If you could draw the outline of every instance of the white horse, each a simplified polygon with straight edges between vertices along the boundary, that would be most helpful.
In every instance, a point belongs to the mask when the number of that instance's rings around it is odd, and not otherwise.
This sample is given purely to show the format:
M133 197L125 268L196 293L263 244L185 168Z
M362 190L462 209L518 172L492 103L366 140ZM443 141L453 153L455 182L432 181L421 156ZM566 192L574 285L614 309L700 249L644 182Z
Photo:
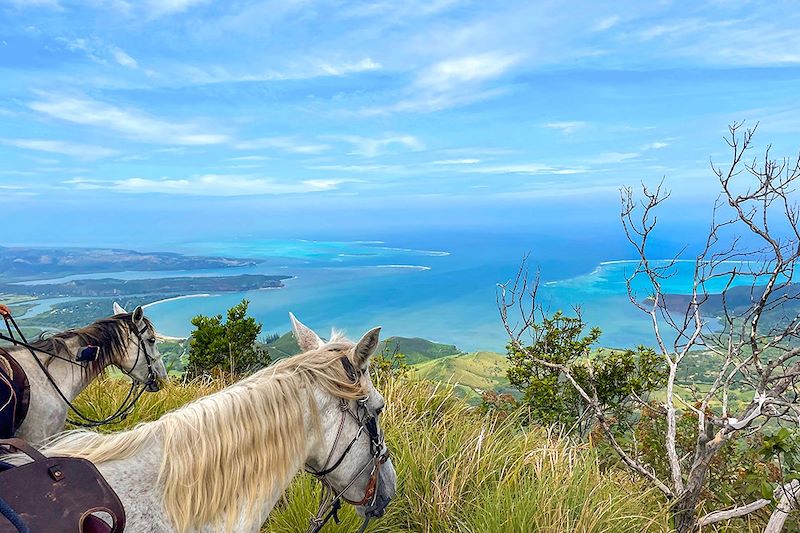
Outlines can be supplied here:
M70 409L65 400L70 402L110 365L116 366L133 380L143 385L148 384L149 390L158 390L159 382L167 378L167 372L156 345L156 334L151 322L145 316L141 307L137 307L133 313L128 313L114 302L114 316L96 322L86 327L67 331L33 343L34 351L22 346L5 347L11 355L22 366L27 375L30 385L30 397L28 413L15 436L34 443L39 442L63 430L68 414L80 420ZM82 364L76 361L77 354L86 346L97 346L99 350L95 360Z
M342 499L354 505L361 516L380 517L395 493L396 476L377 423L385 402L369 379L368 364L378 345L380 327L370 331L355 345L337 334L326 343L292 316L294 334L304 353L280 361L216 393L194 401L158 419L124 432L104 435L80 429L62 434L41 450L47 455L83 457L93 462L119 496L127 512L126 532L257 532L294 476L303 468L315 474Z

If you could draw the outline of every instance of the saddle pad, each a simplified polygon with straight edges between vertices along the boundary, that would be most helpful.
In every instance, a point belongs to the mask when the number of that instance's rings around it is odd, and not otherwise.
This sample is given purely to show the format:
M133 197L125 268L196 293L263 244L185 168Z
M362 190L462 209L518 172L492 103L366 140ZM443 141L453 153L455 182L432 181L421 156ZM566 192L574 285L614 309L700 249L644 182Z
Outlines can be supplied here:
M30 389L26 374L17 361L6 351L0 348L0 438L11 438L24 420L28 410Z
M0 472L0 496L16 513L32 532L51 533L86 533L104 531L111 533L120 533L124 531L125 513L119 498L92 463L81 458L47 457ZM110 528L101 520L90 517L92 513L106 513L114 518L114 525ZM17 533L17 528L0 516L0 533Z

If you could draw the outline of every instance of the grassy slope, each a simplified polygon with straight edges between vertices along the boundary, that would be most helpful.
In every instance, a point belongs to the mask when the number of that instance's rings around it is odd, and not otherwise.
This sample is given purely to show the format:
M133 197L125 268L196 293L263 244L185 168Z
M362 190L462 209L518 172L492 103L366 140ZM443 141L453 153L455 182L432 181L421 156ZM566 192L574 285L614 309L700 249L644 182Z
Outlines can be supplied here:
M448 356L414 365L415 372L420 378L450 383L454 385L470 399L478 397L482 391L490 389L501 391L508 390L509 384L506 374L508 366L508 361L505 356L492 352L476 352L472 353Z
M538 427L523 432L513 417L503 420L479 414L452 393L452 389L413 380L391 380L377 384L388 402L382 421L399 479L398 493L385 518L371 523L369 531L380 532L561 532L660 532L668 530L664 503L656 493L617 471L602 471L592 449L558 439ZM304 531L318 503L318 483L308 475L301 475L289 487L286 498L272 514L263 531L284 533ZM155 418L193 398L214 392L224 385L219 382L191 382L182 386L177 381L163 391L144 395L129 419L108 429L124 429ZM123 380L107 379L92 385L79 399L78 404L90 414L109 412L123 397L128 387ZM342 525L326 525L326 531L353 532L360 522L347 504L341 513Z
M382 342L379 351L390 354L396 350L406 356L405 363L414 364L438 358L463 353L453 345L441 344L418 338L390 337ZM273 360L297 354L300 350L291 333L286 333L275 341L267 345Z

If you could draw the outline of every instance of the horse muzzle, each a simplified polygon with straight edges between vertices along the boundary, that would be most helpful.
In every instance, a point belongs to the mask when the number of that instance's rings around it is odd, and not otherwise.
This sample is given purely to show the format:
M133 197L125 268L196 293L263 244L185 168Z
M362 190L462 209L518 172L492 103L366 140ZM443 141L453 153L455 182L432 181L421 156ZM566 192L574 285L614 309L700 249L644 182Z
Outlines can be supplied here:
M379 518L385 515L386 509L391 501L391 497L385 496L380 494L376 496L374 504L370 506L365 509L365 516L369 518Z

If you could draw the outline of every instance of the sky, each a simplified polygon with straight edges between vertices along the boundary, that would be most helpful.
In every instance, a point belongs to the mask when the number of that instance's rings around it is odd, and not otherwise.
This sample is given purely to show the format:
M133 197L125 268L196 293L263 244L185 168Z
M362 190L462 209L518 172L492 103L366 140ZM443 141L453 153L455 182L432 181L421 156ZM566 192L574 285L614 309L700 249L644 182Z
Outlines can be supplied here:
M376 232L378 227L474 226L547 217L592 219L592 204L602 204L601 213L616 211L619 186L664 179L678 206L691 206L715 192L708 159L724 164L729 156L723 136L730 121L759 122L757 143L773 145L773 156L793 156L800 141L800 11L793 2L691 1L548 2L429 0L343 2L318 0L247 1L179 0L0 0L0 221L7 229L5 243L113 242L115 233L155 240L170 232L241 232L246 228L298 234L316 231Z

